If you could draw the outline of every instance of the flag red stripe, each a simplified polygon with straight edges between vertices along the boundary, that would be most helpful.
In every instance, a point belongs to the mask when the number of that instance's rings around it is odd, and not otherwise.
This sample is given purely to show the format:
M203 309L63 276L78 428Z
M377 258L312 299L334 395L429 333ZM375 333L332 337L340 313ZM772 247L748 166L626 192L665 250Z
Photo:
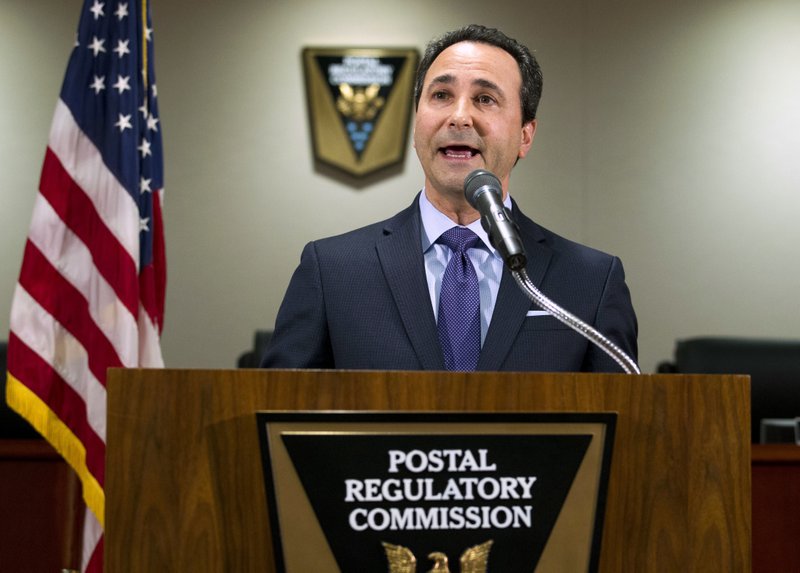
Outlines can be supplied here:
M105 444L88 423L86 405L82 397L43 359L16 336L14 332L10 332L8 343L9 356L15 358L8 363L8 372L17 379L25 381L25 386L40 398L83 444L86 451L86 464L88 469L102 487L104 483L104 460Z
M142 268L139 277L142 306L155 324L160 334L163 327L165 292L166 288L166 271L165 248L163 233L163 225L160 196L159 192L154 192L153 197L153 259L151 264Z
M38 303L81 343L87 351L90 369L96 378L105 386L107 368L124 366L114 348L90 316L88 301L57 271L32 242L28 241L25 250L19 283Z
M84 573L102 573L103 569L104 541L104 536L101 536L84 570Z
M134 317L138 315L137 273L135 260L105 224L87 195L63 167L57 156L48 147L46 151L40 184L40 191L65 223L82 241L91 251L95 266Z

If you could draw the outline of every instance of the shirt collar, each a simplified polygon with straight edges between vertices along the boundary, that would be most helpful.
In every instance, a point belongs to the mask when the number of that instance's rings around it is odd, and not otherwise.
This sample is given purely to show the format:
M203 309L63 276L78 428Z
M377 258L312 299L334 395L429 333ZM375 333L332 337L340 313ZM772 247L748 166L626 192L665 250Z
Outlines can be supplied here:
M419 196L419 204L422 223L422 253L426 252L438 239L443 233L456 225L452 220L440 211L429 201L424 188ZM479 237L489 251L495 256L499 256L494 248L490 243L488 235L481 225L480 219L466 226L471 230ZM504 206L510 211L512 207L511 199L508 193L504 201Z

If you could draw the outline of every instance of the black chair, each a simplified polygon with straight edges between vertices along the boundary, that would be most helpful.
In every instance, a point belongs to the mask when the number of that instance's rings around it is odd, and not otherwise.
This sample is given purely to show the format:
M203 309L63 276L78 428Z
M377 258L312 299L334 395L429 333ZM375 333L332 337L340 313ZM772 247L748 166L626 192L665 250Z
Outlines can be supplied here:
M257 330L254 335L254 341L253 348L241 354L237 360L237 368L255 368L259 367L262 358L271 339L273 332L272 330Z
M800 340L769 339L737 337L696 337L677 341L673 361L660 363L657 371L663 373L746 374L751 375L751 438L753 443L760 442L760 424L762 419L775 418L794 418L800 416Z

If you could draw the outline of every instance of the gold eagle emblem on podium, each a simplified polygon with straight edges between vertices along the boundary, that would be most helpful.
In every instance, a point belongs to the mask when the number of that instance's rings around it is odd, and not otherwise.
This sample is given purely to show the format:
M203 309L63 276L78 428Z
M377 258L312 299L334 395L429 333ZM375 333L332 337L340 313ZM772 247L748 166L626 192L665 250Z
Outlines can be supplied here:
M460 557L460 573L486 573L489 555L493 540L489 540L465 550ZM389 573L416 573L416 558L411 550L405 547L382 542L389 565ZM432 552L427 557L433 562L433 566L428 573L450 573L447 556L441 552Z

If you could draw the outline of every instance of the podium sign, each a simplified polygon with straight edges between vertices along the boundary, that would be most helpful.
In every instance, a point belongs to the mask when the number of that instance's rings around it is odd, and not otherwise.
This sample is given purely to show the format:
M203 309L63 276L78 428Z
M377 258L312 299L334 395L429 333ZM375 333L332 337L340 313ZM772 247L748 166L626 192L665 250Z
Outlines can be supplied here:
M615 413L535 413L259 412L257 416L277 571L288 572L412 571L445 570L449 559L453 571L496 572L597 571L606 492L616 421Z

